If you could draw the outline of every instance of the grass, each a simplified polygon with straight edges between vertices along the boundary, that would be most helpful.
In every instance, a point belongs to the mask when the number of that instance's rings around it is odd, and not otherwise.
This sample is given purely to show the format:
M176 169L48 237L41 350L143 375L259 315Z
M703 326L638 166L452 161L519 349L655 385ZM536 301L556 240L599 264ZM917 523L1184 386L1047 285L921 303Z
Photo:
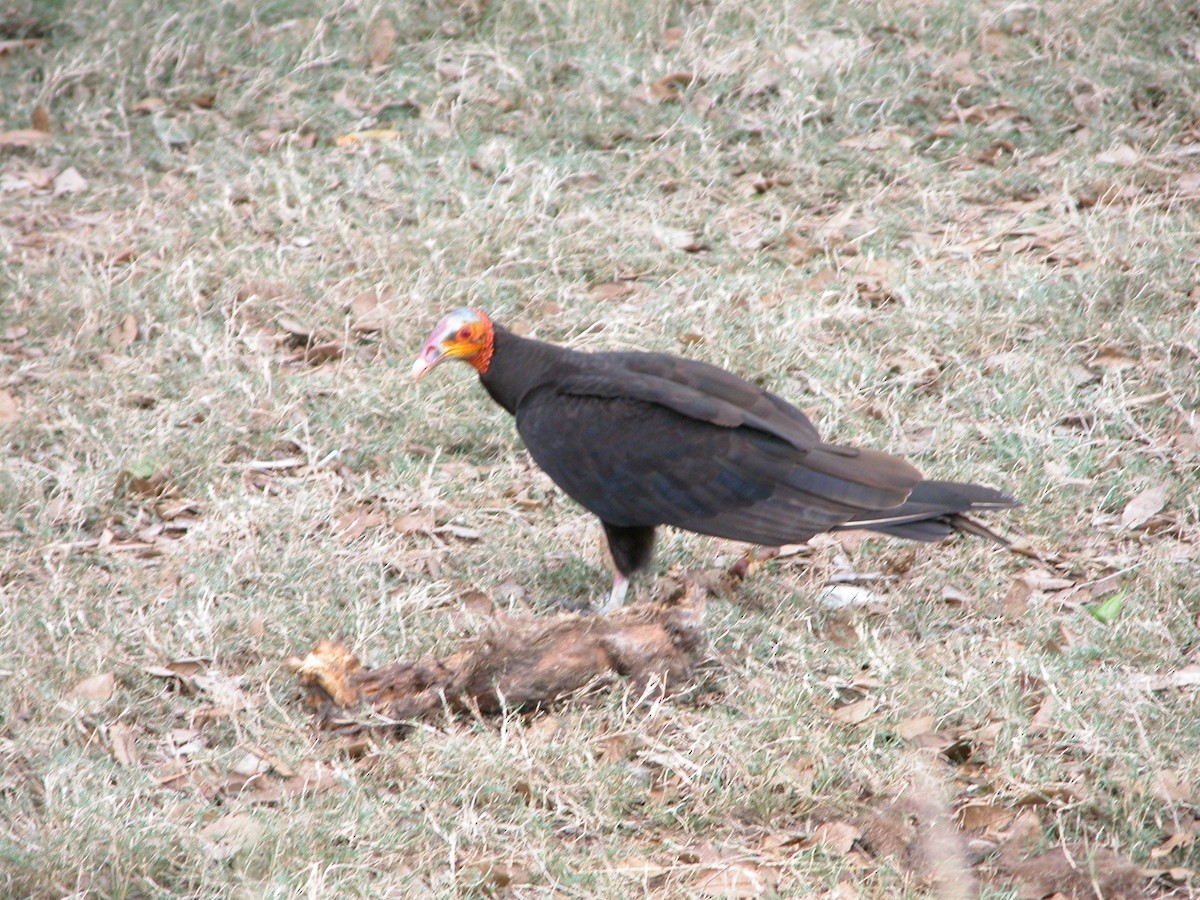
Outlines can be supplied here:
M0 430L0 893L13 897L656 895L961 896L932 877L911 829L941 816L907 806L917 794L944 812L989 803L1002 815L964 837L985 897L1041 890L1043 875L1014 861L1066 846L1116 896L1101 850L1149 867L1195 869L1199 774L1193 688L1136 689L1133 674L1177 671L1196 660L1200 526L1197 145L1200 23L1190 3L507 3L13 2L0 12L0 60L0 132L28 128L40 106L52 135L35 149L0 146L0 389L18 405ZM484 619L457 615L465 591L482 590L498 608L543 614L556 598L589 600L607 586L596 525L533 468L511 427L464 370L443 370L416 390L407 365L441 311L469 302L544 338L583 347L676 351L730 367L800 403L830 436L903 451L931 475L1004 485L1028 505L994 523L1058 561L1056 569L964 539L929 548L879 540L818 541L812 555L767 562L707 612L715 669L700 701L643 703L628 690L537 718L453 719L355 754L314 730L282 661L326 636L342 638L371 664L451 650ZM658 566L702 570L731 563L743 548L703 537L665 534ZM888 574L868 609L833 612L815 600L838 567ZM342 517L362 508L474 530L478 539L375 526L346 541ZM1162 483L1166 505L1144 528L1121 526L1128 501ZM1117 621L1104 626L1085 609L1113 574L1127 596ZM655 238L663 227L696 231L707 250L687 254ZM858 829L854 848L811 840L822 822ZM248 753L273 762L251 791L234 777ZM340 134L394 128L400 139L337 146ZM863 697L874 705L859 725L838 721L834 709ZM385 18L396 38L375 66L367 54ZM379 301L371 331L347 307L363 296ZM163 677L160 667L196 657L201 677ZM635 289L614 299L595 287L619 278ZM107 672L112 690L78 690L81 680ZM1037 817L1031 842L1017 836L1020 811ZM928 714L929 730L905 739L903 723Z

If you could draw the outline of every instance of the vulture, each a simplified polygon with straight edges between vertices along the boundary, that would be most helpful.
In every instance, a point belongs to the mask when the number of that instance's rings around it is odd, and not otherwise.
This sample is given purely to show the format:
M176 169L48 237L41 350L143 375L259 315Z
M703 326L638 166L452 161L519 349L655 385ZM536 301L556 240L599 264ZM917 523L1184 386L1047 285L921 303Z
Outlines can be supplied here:
M825 442L803 412L783 399L717 366L690 359L653 352L582 352L516 335L475 307L451 311L436 325L411 370L417 381L446 359L470 363L493 400L515 417L516 427L533 459L565 493L600 519L617 573L604 612L623 605L631 575L650 564L658 525L770 547L802 542L821 532L858 528L919 541L934 542L957 531L1008 542L965 513L1022 505L1011 495L982 485L925 479L908 461L875 450Z

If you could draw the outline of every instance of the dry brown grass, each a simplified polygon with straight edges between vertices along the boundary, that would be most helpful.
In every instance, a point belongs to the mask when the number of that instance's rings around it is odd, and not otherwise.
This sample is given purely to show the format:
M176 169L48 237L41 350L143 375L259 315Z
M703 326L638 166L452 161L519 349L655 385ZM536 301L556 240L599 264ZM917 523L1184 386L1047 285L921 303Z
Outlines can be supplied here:
M1195 869L1200 742L1187 666L1195 665L1200 607L1200 319L1197 276L1200 18L1185 2L1065 3L432 3L14 2L0 9L0 894L8 896L680 896L969 896L964 871L989 895L1189 890L1182 870L1151 885L1131 867ZM709 602L705 634L719 667L687 702L647 699L631 688L536 718L448 716L398 741L348 747L315 731L282 661L326 636L341 639L369 664L450 652L500 610L527 613L597 596L607 583L594 523L532 467L511 428L464 371L442 371L418 392L404 377L412 355L441 310L466 303L575 347L670 349L729 366L803 404L827 434L908 453L931 475L996 483L1028 504L998 524L1047 556L1044 564L965 540L931 548L850 537L756 567L732 594ZM659 565L696 572L728 565L743 548L693 535L664 535ZM879 572L869 605L833 611L817 599L832 578ZM1134 497L1161 485L1161 506L1133 528L1121 519ZM1087 608L1124 591L1115 621L1099 622ZM394 128L394 138L338 146L338 135Z

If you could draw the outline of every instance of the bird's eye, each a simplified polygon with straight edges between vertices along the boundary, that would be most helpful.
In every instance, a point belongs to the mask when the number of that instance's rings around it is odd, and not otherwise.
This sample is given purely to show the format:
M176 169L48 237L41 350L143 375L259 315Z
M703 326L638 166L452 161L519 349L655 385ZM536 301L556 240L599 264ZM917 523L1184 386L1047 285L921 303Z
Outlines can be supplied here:
M464 326L459 330L458 335L458 339L466 341L471 335L471 331L468 326Z

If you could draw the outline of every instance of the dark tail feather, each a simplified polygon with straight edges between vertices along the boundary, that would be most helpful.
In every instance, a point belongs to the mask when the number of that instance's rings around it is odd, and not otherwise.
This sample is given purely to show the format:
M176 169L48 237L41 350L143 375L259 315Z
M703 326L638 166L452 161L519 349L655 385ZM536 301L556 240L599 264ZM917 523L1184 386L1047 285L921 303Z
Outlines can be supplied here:
M861 528L897 537L926 542L938 541L955 532L966 533L989 539L1004 546L1009 546L1008 540L965 514L966 511L1015 508L1023 504L1007 493L978 485L943 481L923 481L918 483L904 503L894 508L860 516L841 525L840 529Z

